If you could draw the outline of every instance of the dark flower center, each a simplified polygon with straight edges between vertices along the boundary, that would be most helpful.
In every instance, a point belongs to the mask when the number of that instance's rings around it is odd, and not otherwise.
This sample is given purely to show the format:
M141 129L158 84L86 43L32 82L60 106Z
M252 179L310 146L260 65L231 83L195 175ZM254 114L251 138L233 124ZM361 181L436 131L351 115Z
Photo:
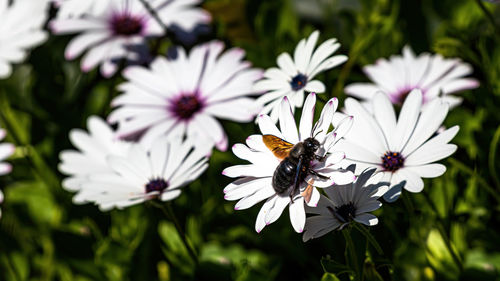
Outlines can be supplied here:
M307 83L307 76L304 75L299 73L292 79L290 83L293 90L296 91L297 91L305 87Z
M139 34L142 32L144 25L140 18L126 13L127 14L116 15L112 17L110 24L114 34L117 35L129 36Z
M154 179L147 183L145 187L146 189L146 193L157 191L161 193L168 187L168 183L165 180L161 179Z
M186 120L190 119L196 113L200 111L203 107L203 103L196 94L194 95L184 95L174 100L171 106L171 110L178 118Z
M398 152L395 152L387 151L382 158L382 166L384 167L385 171L389 171L394 172L403 167L405 158L404 160L403 156Z
M353 202L350 202L335 208L335 210L334 211L332 207L327 207L330 212L331 212L333 216L343 223L345 223L353 220L356 214L356 208Z
M395 104L402 105L404 105L403 104L407 97L414 89L419 89L417 88L410 88L400 92L394 99Z

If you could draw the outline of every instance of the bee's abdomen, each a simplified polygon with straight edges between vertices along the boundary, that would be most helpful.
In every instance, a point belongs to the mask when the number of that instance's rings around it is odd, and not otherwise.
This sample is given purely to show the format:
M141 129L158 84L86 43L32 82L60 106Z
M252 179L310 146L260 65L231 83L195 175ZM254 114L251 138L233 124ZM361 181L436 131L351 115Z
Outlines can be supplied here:
M273 177L272 181L273 187L277 194L281 194L285 193L294 183L295 179L297 165L292 162L286 157L278 166L275 171Z

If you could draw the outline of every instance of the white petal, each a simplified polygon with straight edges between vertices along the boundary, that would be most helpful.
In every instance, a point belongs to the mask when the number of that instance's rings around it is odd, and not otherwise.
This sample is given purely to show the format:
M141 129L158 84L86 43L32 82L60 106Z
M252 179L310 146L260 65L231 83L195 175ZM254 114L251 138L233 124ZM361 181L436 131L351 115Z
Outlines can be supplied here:
M315 80L307 82L306 87L304 88L306 92L322 93L326 91L324 84L318 80Z
M360 223L364 224L368 226L372 226L378 224L378 218L375 216L374 215L365 213L366 214L362 214L355 217L354 220Z
M294 117L287 97L284 97L281 103L280 110L280 116L279 120L282 133L285 137L285 140L289 142L294 144L299 141L298 133ZM260 126L260 121L259 124Z
M306 217L304 207L304 199L305 198L301 197L297 199L289 206L290 218L291 222L294 229L297 233L302 233L304 228Z
M438 177L445 173L447 167L441 164L426 164L428 165L414 166L406 166L405 169L409 170L415 173L419 176L423 178L433 178Z
M397 125L396 130L390 143L395 145L389 149L392 151L400 151L406 144L412 135L413 132L420 113L422 101L422 95L420 90L413 90L408 96L405 101L403 105L399 116Z
M307 138L310 137L312 130L312 126L314 115L316 100L316 93L312 93L308 95L304 104L300 121L299 130L300 140L302 141Z

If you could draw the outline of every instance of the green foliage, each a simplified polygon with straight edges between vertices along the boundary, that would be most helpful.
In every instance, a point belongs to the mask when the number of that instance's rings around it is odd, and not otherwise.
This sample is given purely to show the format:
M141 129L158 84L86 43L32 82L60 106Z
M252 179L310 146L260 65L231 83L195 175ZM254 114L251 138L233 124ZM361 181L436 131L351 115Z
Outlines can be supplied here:
M449 112L445 126L460 125L460 132L453 141L459 148L452 158L444 162L448 171L439 178L425 181L425 191L420 194L403 193L402 198L393 204L386 203L378 212L380 223L370 229L354 227L304 243L289 225L288 214L258 235L253 229L259 206L240 212L233 211L234 204L223 199L222 188L231 181L220 174L223 168L241 162L231 154L215 151L210 160L210 169L171 204L180 229L153 204L144 204L121 210L102 212L92 205L74 205L71 200L72 194L63 190L60 183L63 178L57 169L59 151L71 148L67 134L71 128L85 128L88 115L106 116L110 110L109 102L117 94L116 85L121 82L120 76L105 80L96 70L86 74L81 72L78 61L66 62L63 55L69 37L51 37L48 42L34 50L24 64L16 65L13 75L8 80L0 80L0 126L8 130L7 141L17 144L15 153L9 160L15 168L11 174L0 177L0 187L5 195L0 223L0 280L59 280L63 281L116 280L320 280L324 281L355 280L498 280L500 276L500 215L499 147L500 131L500 7L486 2L467 0L418 1L414 0L275 0L208 0L203 5L214 17L212 37L246 50L248 59L257 67L275 67L277 55L286 51L292 53L296 43L315 29L321 30L320 41L336 36L342 45L339 53L349 55L349 62L318 77L328 86L324 98L335 96L344 99L343 87L349 83L367 80L360 67L399 52L404 45L409 45L418 53L425 51L439 53L446 57L457 57L474 65L474 76L482 83L480 88L462 93L463 104ZM231 144L242 142L257 129L255 124L223 123ZM169 48L170 42L156 42L162 54ZM197 257L193 259L187 247L192 248ZM186 233L186 243L181 236L179 230Z

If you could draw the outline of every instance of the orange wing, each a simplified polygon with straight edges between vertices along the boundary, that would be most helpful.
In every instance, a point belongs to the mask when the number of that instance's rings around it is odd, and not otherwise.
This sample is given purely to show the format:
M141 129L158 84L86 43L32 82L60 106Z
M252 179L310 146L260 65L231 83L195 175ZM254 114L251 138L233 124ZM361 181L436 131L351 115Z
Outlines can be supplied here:
M308 182L308 186L306 188L301 194L305 199L306 203L309 203L311 199L313 190L313 185L312 185L314 181L313 182L312 178L310 182Z
M290 152L294 145L280 138L273 135L263 135L263 141L267 148L272 151L275 156L279 159L282 160L288 156Z

